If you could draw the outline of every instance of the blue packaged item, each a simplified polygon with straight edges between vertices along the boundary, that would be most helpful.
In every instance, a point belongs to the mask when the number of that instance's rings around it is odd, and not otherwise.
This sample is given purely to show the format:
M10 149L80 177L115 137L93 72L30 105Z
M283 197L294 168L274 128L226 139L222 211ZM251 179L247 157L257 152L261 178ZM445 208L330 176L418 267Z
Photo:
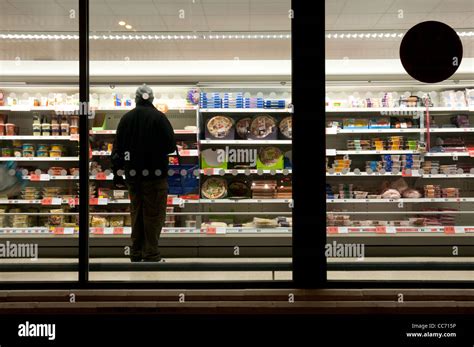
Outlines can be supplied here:
M194 174L195 170L199 169L199 165L187 165L184 164L180 165L170 165L168 169L174 171L173 175L168 176L169 194L176 195L195 194L199 194L199 177ZM186 175L182 175L182 170L186 171Z

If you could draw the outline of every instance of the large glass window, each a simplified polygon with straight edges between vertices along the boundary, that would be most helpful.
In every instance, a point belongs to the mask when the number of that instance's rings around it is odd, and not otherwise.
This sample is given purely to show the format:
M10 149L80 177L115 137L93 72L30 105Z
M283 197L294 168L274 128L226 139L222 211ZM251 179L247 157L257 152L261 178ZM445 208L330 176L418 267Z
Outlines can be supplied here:
M78 229L78 214L76 200L78 196L78 112L79 98L78 77L79 73L78 16L78 1L0 1L0 232L0 282L55 281L77 281Z
M473 48L474 6L471 1L349 1L326 0L326 179L328 280L473 280L473 271L464 271L472 262L474 212L473 207L473 179L474 167L472 160L474 89L474 52ZM400 45L408 30L417 24L426 21L437 21L447 24L456 31L464 47L464 55L456 73L441 83L421 83L409 76L400 62ZM437 48L440 54L448 46L441 39ZM425 32L426 42L431 42L430 32Z
M91 280L106 281L119 279L160 281L271 280L291 279L292 189L291 145L292 141L290 1L240 1L157 1L130 3L123 1L91 1L90 55L91 59L91 107L95 114L91 127L92 156L90 169L91 217L90 230ZM166 167L155 163L163 158L165 146L163 124L171 123L177 150L166 154ZM150 116L155 108L163 112L164 118L154 130L155 138L150 138L140 118ZM144 84L151 89L154 95L145 102L136 98L136 89ZM122 170L114 171L114 151L124 159ZM117 188L117 175L123 175L128 184L124 187ZM169 184L163 204L163 181ZM127 135L120 137L120 122ZM161 231L158 247L153 239ZM138 105L137 112L125 116ZM165 259L165 264L157 263L160 257ZM172 265L174 271L164 271Z

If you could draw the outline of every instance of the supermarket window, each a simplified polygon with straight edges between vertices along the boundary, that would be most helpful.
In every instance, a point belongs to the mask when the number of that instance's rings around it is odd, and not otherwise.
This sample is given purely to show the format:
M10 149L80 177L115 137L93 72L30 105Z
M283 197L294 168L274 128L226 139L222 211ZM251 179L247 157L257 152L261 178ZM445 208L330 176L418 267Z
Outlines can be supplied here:
M89 178L91 199L90 238L91 281L129 280L134 281L274 281L291 279L292 207L291 6L290 1L155 1L131 3L124 1L90 1L91 107L95 115L90 125L92 157ZM165 138L170 137L168 123L177 146L176 151L165 152L167 145ZM144 127L137 117L155 117L157 123ZM125 178L127 185L120 187L120 178ZM167 266L174 266L174 271L165 271ZM155 238L159 232L158 249Z
M78 79L79 66L78 57L78 1L35 1L1 1L0 6L0 232L0 282L26 282L77 281L78 227L78 213L75 201L78 191L78 121L77 113L79 96Z
M474 25L474 4L470 1L347 1L326 0L326 179L328 280L371 281L401 280L428 281L473 281L472 271L459 271L472 265L473 225L473 179L474 167L471 154L474 138L472 125L474 105L474 42L472 38ZM421 83L411 77L400 62L400 46L408 30L417 24L426 21L438 21L450 26L457 34L465 50L456 72L444 81L437 83ZM438 47L440 51L448 47L441 40ZM426 41L432 41L429 32ZM420 42L421 48L427 42Z

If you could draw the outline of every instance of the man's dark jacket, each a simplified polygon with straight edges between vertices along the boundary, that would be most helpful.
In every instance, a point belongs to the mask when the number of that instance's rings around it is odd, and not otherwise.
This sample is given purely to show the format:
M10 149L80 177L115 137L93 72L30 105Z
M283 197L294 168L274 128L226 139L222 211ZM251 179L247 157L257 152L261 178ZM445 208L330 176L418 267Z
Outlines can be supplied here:
M115 143L113 147L112 160L114 174L116 175L118 170L125 170L126 180L133 181L140 179L145 179L166 178L167 174L169 161L168 154L176 151L176 144L174 136L174 131L169 121L165 115L154 107L151 102L143 100L137 103L136 108L126 113L121 119L117 128ZM148 171L148 175L143 175L144 170ZM155 176L157 172L162 174L160 177Z

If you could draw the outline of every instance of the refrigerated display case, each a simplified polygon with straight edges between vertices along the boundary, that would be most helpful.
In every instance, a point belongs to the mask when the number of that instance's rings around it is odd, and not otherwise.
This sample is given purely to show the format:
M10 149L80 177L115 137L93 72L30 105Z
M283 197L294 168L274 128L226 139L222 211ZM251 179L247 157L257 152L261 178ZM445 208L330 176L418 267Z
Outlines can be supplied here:
M285 257L291 255L292 208L291 181L291 134L292 126L291 85L251 83L237 85L151 85L155 92L155 106L166 114L175 130L179 153L170 154L169 189L167 216L160 243L164 257L234 257L234 245L240 244L240 256L259 257ZM27 89L2 87L6 100L1 112L5 130L0 139L2 143L2 161L14 161L24 170L25 188L21 195L5 197L0 202L3 208L1 232L11 240L22 238L23 242L28 239L38 243L43 257L75 257L78 251L72 247L77 242L78 226L77 218L79 170L77 119L78 95L70 92L68 85L52 87L38 84ZM127 190L114 188L111 158L116 128L121 117L134 106L135 85L95 85L91 87L90 106L90 132L91 154L89 175L91 256L100 258L109 257L125 257L124 248L130 244L131 223L129 211L130 203ZM231 119L234 134L232 138L216 139L209 135L209 119ZM209 93L219 97L219 104L208 104L204 101ZM215 158L204 155L209 152L218 153L224 158L218 166ZM216 195L216 182L222 186L222 192ZM14 216L24 216L20 226ZM17 146L23 152L16 153Z

